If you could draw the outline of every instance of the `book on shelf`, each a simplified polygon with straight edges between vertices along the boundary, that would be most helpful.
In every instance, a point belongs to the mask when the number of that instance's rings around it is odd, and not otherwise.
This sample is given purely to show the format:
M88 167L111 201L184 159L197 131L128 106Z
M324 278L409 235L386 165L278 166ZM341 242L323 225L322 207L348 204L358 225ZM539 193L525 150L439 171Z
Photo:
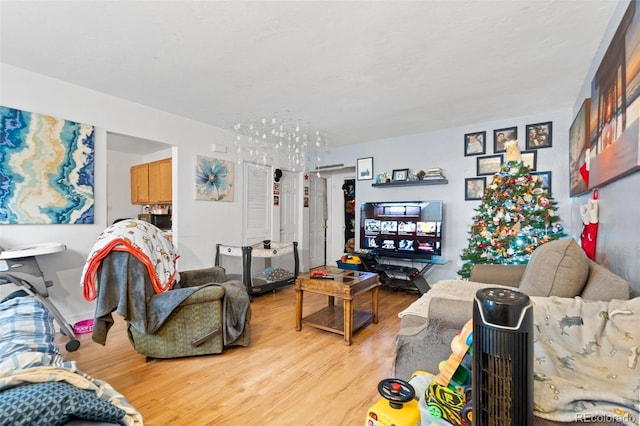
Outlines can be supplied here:
M423 177L423 179L440 179L444 178L443 172L441 168L428 168L426 172Z

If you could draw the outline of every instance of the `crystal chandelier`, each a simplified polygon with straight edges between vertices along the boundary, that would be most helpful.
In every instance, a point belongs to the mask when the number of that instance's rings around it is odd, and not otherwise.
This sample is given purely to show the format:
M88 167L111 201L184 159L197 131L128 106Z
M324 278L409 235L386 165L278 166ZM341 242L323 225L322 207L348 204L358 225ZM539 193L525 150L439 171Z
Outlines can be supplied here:
M320 151L327 148L327 135L324 131L312 129L309 122L302 124L300 120L296 120L285 118L279 118L275 115L269 118L252 119L245 123L238 123L234 124L235 138L234 143L238 163L245 161L285 168L291 171L306 171L307 152L312 149L316 154L315 162L317 168L321 160Z

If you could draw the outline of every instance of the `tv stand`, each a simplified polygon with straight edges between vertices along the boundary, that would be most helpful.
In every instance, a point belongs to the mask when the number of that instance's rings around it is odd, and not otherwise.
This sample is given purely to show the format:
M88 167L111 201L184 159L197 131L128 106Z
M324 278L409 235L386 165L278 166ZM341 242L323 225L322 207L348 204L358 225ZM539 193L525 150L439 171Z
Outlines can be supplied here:
M379 274L381 285L388 287L412 291L417 290L421 295L427 292L431 289L426 279L435 266L447 263L442 257L435 256L431 259L421 259L385 256L379 254L374 257L376 261L372 269ZM405 266L394 263L394 261L417 263L423 264L420 269L413 266Z

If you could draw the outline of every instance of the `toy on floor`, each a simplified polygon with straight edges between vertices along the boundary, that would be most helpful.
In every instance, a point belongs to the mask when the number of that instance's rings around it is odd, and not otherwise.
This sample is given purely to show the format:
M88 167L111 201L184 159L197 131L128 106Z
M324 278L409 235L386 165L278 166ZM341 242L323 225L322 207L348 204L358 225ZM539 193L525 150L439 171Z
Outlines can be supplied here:
M425 397L426 390L434 378L434 374L418 371L413 374L408 382L397 379L385 379L378 384L378 391L382 396L368 411L365 421L366 426L446 426L450 424L439 418L433 418L427 415ZM420 394L420 401L417 400Z
M382 397L369 409L367 417L365 421L365 426L412 426L419 425L420 421L420 412L418 406L418 402L415 398L416 393L414 388L410 383L403 380L392 378L381 380L378 385L378 391Z
M438 375L420 371L415 372L408 382L398 379L385 379L379 383L378 390L382 397L369 410L365 422L365 426L441 426L445 425L468 426L472 425L471 376L472 335L473 327L470 319L453 339L451 344L452 352L448 359L440 363ZM418 401L416 395L420 396Z
M451 344L452 352L448 359L440 363L439 369L440 371L429 385L426 394L426 403L429 416L433 418L441 418L454 425L468 426L472 424L471 379L470 373L472 349L472 320L469 320L462 329L453 339Z

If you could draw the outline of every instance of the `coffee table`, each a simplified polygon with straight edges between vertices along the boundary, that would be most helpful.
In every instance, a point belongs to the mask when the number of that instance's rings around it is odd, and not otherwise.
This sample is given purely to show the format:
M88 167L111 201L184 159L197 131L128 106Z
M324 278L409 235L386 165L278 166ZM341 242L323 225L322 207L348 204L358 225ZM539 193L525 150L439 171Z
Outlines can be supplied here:
M334 279L322 279L311 277L309 272L299 274L294 287L296 294L296 330L300 331L303 323L316 328L343 335L345 345L351 345L353 332L357 330L370 321L374 324L378 324L378 305L379 279L376 273L346 270L327 266L317 269L326 270L329 277ZM303 296L304 292L328 295L328 305L318 311L303 318ZM372 300L372 312L367 312L353 309L353 301L356 297L371 290ZM343 299L343 306L335 305L335 297Z

